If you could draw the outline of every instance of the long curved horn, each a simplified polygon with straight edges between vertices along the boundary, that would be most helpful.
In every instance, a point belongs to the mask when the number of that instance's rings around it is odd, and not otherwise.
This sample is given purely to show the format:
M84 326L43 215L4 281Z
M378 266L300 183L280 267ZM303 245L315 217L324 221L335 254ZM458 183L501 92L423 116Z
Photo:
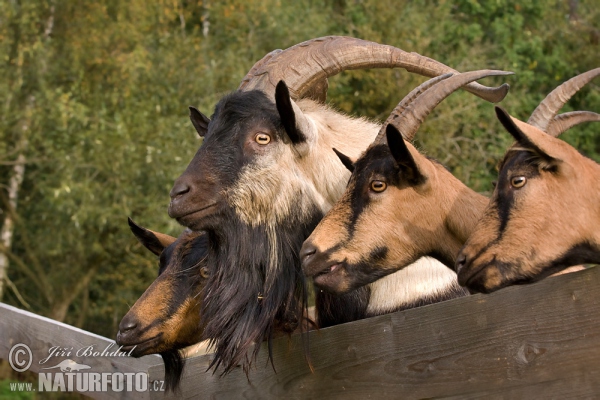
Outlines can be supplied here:
M452 93L461 87L469 83L482 78L490 76L499 76L512 75L513 72L494 70L478 70L455 75L440 82L434 85L424 92L404 110L398 118L394 118L391 123L401 132L405 140L412 141L421 124L429 113L442 101ZM376 144L385 142L385 133L381 134L382 130L373 143Z
M325 103L327 97L328 85L328 81L326 76L324 79L318 80L303 93L302 97L312 99L318 102ZM262 58L262 59L255 63L244 79L257 75L259 75L259 71L261 71L264 65L271 60L271 58L284 51L280 49L277 49L272 51Z
M242 81L238 89L243 91L252 90L261 90L272 96L275 87L280 80L284 80L289 87L292 99L302 98L318 82L346 70L372 68L389 68L400 67L417 74L432 77L447 73L457 73L459 72L439 62L416 53L409 53L394 47L354 38L339 36L328 36L307 41L291 47L283 51L275 51L268 54L266 60L260 60L250 71ZM509 89L508 83L494 89L473 83L464 88L485 100L495 103L501 101L506 95Z
M600 114L588 111L575 111L561 114L555 117L550 123L546 131L550 136L557 137L572 127L581 123L588 122L600 122Z
M551 122L565 103L578 91L585 85L600 74L600 67L576 76L565 82L552 91L537 107L533 112L527 122L527 123L536 127L545 132Z
M385 134L388 124L391 124L397 127L398 125L396 121L403 113L410 104L420 95L428 89L439 82L452 76L453 74L449 73L435 77L426 81L408 93L392 111L389 116L381 127L373 143L378 143Z

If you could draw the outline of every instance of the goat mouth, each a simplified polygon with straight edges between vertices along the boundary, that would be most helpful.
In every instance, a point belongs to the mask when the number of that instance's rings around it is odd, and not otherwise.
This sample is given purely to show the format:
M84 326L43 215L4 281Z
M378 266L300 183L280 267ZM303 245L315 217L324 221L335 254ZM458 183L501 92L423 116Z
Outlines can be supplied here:
M157 334L157 335L145 340L135 343L125 344L117 342L117 344L121 345L121 351L126 352L131 352L132 357L140 357L149 354L157 353L157 351L153 351L161 342L162 333Z
M476 258L468 262L457 274L458 283L463 287L467 287L471 284L473 279L482 271L491 264L491 262L481 263L477 266L475 264Z
M464 282L460 284L469 290L471 294L478 293L490 293L499 289L505 285L499 285L489 286L489 282L485 278L485 271L489 268L494 268L494 261L483 264L464 278L459 281Z
M212 208L217 206L217 202L210 204L206 206L187 213L180 216L174 216L179 223L192 229L194 229L198 222L202 219L206 217L207 215L206 211Z
M337 277L341 278L341 274L345 268L345 264L342 262L337 262L332 264L331 264L326 268L318 272L314 275L313 280L316 285L320 287L329 287Z

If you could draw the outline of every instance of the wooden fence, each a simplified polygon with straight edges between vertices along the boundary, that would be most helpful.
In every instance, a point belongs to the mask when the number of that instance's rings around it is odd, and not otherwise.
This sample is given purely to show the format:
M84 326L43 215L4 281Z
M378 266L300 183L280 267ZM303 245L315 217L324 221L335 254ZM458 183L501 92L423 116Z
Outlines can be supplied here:
M275 340L273 350L276 373L267 363L264 343L250 381L239 368L223 378L205 371L211 359L210 354L188 358L180 392L175 394L151 391L140 393L115 392L85 393L96 398L141 398L152 399L175 398L317 399L342 398L346 399L413 398L590 398L600 396L600 267L552 278L533 285L507 288L491 295L477 295L346 324L309 333L310 355L315 372L310 371L304 358L302 341L300 335ZM47 355L52 346L80 348L91 345L100 350L114 341L5 305L0 304L0 358L6 359L12 346L17 343L28 344L34 354L31 371L40 372L39 360ZM94 372L147 372L151 381L162 381L164 370L160 356L148 356L138 359L130 358L70 357L79 363L89 365ZM53 365L69 357L61 357L47 363Z

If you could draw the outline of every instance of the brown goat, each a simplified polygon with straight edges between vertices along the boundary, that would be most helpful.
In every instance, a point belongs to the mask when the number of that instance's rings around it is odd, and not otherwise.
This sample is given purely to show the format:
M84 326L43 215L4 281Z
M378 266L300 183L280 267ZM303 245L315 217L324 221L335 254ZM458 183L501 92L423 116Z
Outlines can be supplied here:
M352 172L346 191L305 242L300 253L305 274L313 277L317 286L338 294L346 293L405 267L424 256L435 257L450 267L454 265L454 257L468 236L467 229L475 224L487 201L485 197L470 191L440 165L420 154L410 143L406 143L394 125L401 126L404 134L411 138L426 115L448 95L467 83L491 75L507 75L502 71L476 71L457 75L438 83L439 77L427 82L409 94L394 111L400 118L388 118L387 133L383 128L376 140L355 163L339 152L340 159ZM423 281L421 296L428 295L427 282ZM409 284L419 282L418 278Z
M598 228L600 221L600 165L582 155L570 145L545 133L536 127L511 117L503 109L496 107L496 113L501 123L517 142L507 153L501 164L498 182L489 205L458 257L457 268L459 282L473 291L491 292L512 284L532 283L575 264L600 262L600 232Z
M401 118L387 126L387 143L372 145L355 164L341 154L342 162L354 171L345 193L307 240L302 249L304 272L314 278L315 284L337 293L343 293L405 267L424 255L433 256L453 269L459 251L470 235L489 202L487 198L468 188L441 165L418 152L411 144L403 139L394 125L398 126L412 138L422 120L444 97L459 87L465 81L459 74L424 91L403 114L414 115L414 108L420 108L414 121ZM577 123L600 120L597 114L577 112L557 117L552 113L546 126L555 136ZM557 96L550 96L544 103L557 111L589 78L567 92L556 101Z
M176 387L181 375L184 363L179 350L202 341L203 330L200 319L201 293L209 274L206 258L208 241L205 233L186 230L177 238L146 229L129 220L130 228L138 240L153 253L160 257L159 266L159 275L123 318L120 323L116 341L126 351L131 351L134 358L150 354L160 353L165 363L165 378L168 388Z

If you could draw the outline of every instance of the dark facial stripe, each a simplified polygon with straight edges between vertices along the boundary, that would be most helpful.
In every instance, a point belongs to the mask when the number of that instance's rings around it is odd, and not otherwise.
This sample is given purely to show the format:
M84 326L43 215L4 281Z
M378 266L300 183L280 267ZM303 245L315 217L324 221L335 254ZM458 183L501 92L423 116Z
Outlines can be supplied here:
M515 192L510 183L511 177L517 175L523 175L530 179L540 176L538 168L539 158L529 151L509 151L502 163L502 167L499 174L498 183L495 190L496 196L496 205L498 212L499 223L498 240L502 238L511 217L511 212L514 207L514 198Z
M348 241L353 238L357 222L360 216L371 201L369 194L369 188L370 182L374 174L379 174L384 177L388 185L394 185L399 186L400 182L400 171L398 166L390 152L388 146L382 144L371 148L355 163L355 169L348 184L349 200L351 211L351 215L348 224Z
M498 214L499 224L498 232L496 240L500 240L509 222L511 211L514 205L514 195L509 182L508 176L510 168L510 161L507 166L501 170L496 188L496 206Z

